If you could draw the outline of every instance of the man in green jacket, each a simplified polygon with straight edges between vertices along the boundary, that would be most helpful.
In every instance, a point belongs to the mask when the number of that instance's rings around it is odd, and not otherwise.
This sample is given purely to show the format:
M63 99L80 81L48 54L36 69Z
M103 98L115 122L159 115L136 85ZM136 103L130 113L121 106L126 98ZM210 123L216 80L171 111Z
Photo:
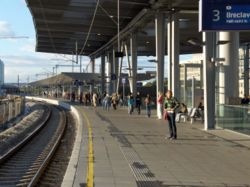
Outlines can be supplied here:
M167 138L172 140L174 139L177 139L177 131L175 119L176 110L179 106L179 102L178 101L173 95L171 90L168 90L166 93L166 97L164 103L164 111L167 115L167 119L169 124L169 128L170 136Z

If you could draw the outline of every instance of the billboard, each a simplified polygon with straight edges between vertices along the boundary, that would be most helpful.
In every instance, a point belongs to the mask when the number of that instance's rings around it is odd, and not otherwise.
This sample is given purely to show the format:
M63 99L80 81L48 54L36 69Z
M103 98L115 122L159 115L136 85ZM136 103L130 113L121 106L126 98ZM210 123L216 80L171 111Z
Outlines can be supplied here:
M248 0L200 0L199 5L199 27L200 31L233 31L250 30L250 1Z

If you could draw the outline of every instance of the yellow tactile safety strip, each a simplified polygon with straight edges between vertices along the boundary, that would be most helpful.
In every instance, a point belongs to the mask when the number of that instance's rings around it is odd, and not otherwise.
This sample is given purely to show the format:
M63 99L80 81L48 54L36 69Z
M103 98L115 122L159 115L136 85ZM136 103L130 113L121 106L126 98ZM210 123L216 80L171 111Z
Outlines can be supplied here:
M88 130L88 164L87 179L87 183L86 187L93 187L94 185L94 158L93 145L92 130L92 126L85 112L83 112L83 114L87 122Z

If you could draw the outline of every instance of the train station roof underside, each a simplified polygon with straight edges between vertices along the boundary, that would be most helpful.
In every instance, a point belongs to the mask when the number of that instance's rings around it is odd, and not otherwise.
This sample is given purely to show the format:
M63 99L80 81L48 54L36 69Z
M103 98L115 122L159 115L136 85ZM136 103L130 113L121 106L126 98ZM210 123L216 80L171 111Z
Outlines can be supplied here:
M29 0L25 0L29 8L33 17L36 33L36 51L41 52L72 54L76 54L76 40L77 42L77 53L86 56L97 57L117 45L118 27L118 11L117 0ZM180 54L198 53L202 52L201 46L191 44L190 41L201 41L202 35L198 30L198 0L119 0L119 20L120 30L119 35L120 41L126 41L129 37L131 33L137 33L138 56L144 56L155 55L155 32L154 19L157 11L164 11L167 16L175 12L179 12L180 30ZM249 42L249 33L240 33L240 38L241 42Z

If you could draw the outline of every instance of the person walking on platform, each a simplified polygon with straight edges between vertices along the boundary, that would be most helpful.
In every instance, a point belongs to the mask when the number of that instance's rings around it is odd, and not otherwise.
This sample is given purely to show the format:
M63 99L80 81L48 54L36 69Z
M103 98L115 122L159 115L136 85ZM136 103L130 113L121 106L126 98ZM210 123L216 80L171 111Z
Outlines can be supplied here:
M173 95L171 90L168 90L166 93L166 97L164 103L164 117L165 115L168 121L169 126L169 130L170 136L169 135L168 139L177 139L177 130L176 126L175 117L176 110L179 106L179 102L178 101Z
M111 105L111 99L109 95L110 94L106 94L106 95L104 99L104 109L108 111L109 111L110 103Z
M134 100L133 95L131 92L128 97L128 114L130 114L130 116L133 112L134 104Z
M157 99L157 115L158 119L162 119L162 111L163 97L163 93L159 91Z
M97 104L97 100L98 100L96 92L95 94L94 92L92 97L93 105L96 109Z
M146 112L148 117L152 116L151 115L151 104L152 100L150 95L148 93L147 96L145 99Z
M117 93L113 93L112 96L111 100L114 111L115 110L117 109L117 99L118 101Z
M135 98L136 103L136 107L139 115L140 115L141 109L141 97L140 92L137 92L136 99Z

